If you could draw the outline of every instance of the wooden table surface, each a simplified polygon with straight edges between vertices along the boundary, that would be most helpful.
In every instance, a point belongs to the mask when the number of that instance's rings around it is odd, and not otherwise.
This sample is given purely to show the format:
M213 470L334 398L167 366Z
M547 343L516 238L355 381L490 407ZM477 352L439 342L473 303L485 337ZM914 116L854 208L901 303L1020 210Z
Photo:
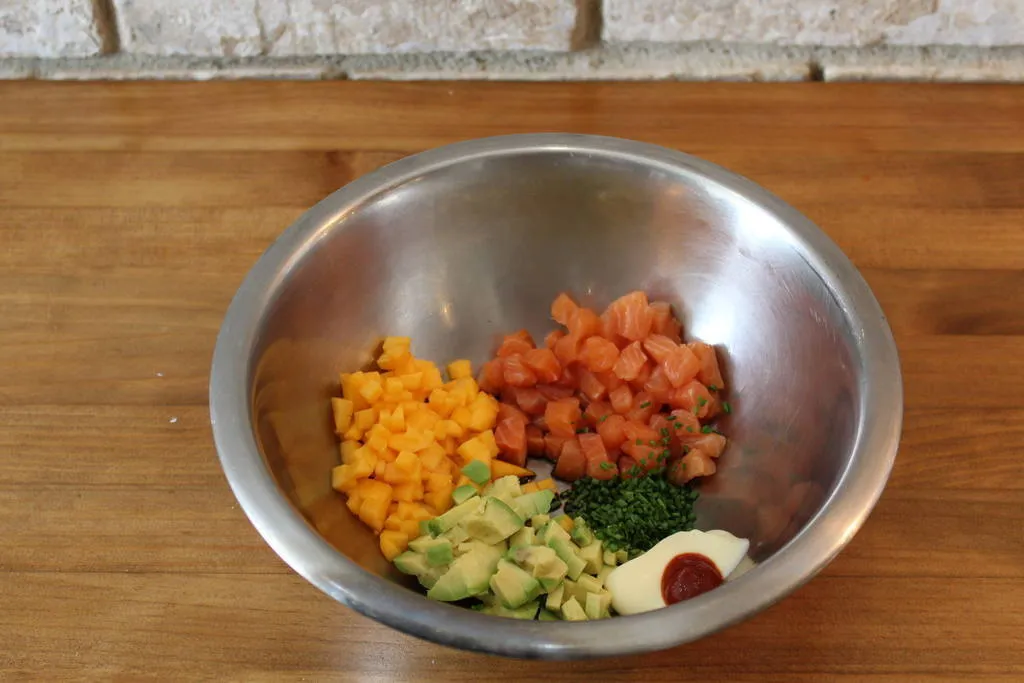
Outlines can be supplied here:
M0 679L76 679L431 681L792 681L1024 681L1024 88L1009 86L783 84L378 84L366 83L52 84L0 83L0 635ZM868 523L838 559L803 589L755 618L701 642L658 654L586 663L514 662L450 650L395 633L333 602L288 569L267 547L238 508L218 467L207 419L207 377L214 341L224 310L244 274L267 245L306 208L349 180L408 153L470 137L534 131L570 131L631 137L689 151L746 175L782 196L821 225L861 269L890 317L902 358L907 397L903 441L890 484Z

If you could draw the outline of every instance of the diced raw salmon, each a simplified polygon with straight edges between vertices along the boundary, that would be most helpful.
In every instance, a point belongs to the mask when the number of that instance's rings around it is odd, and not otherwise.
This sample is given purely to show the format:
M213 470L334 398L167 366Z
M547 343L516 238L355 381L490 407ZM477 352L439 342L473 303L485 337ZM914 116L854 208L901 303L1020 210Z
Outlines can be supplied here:
M563 446L567 439L568 438L548 433L544 436L546 457L550 460L555 461L559 458Z
M569 438L575 435L581 419L581 413L578 400L574 398L568 398L548 402L545 412L545 417L549 431L553 434Z
M504 388L504 370L503 359L496 358L484 363L481 367L478 377L478 384L481 390L493 394L498 394Z
M663 403L667 402L674 388L669 381L664 372L664 369L659 365L652 370L643 388L646 392L659 401Z
M574 437L565 439L553 473L555 477L571 482L581 478L586 472L586 462L579 441Z
M598 433L601 437L607 449L619 448L627 438L625 428L626 420L623 416L616 414L611 414L598 421L596 428Z
M562 368L553 351L547 348L533 349L526 352L523 356L523 362L535 373L538 383L544 383L555 382L560 378Z
M556 384L569 389L573 392L578 388L579 382L579 363L572 363L567 365L563 366L561 375Z
M599 380L609 391L609 392L625 384L625 382L611 371L600 373L595 372L595 375Z
M727 444L727 440L725 436L714 432L708 433L698 432L694 434L688 434L680 438L681 442L692 450L695 448L700 450L712 458L719 458Z
M635 378L629 382L630 387L636 392L643 391L646 383L652 374L652 363L646 363L642 365Z
M508 356L504 358L504 362L503 375L505 384L514 387L530 387L536 385L538 378L534 371L527 366L524 361L524 357L520 354L516 353Z
M633 397L632 390L626 385L622 385L609 392L608 398L613 410L617 413L622 414L628 413L632 409L633 403Z
M506 461L519 466L525 465L527 455L526 422L520 416L511 416L500 421L495 428L494 437L499 449L499 458Z
M614 374L624 381L629 381L636 378L647 361L647 357L644 352L642 346L639 342L634 342L621 351L618 359L613 367Z
M500 421L510 417L520 417L525 425L529 420L526 414L516 405L509 403L500 403L498 410L497 421Z
M562 329L555 329L546 336L544 342L546 348L553 350L557 341L567 335Z
M497 357L506 357L515 354L524 354L531 349L535 348L535 344L529 332L525 330L522 330L505 336L496 353Z
M606 372L612 369L619 357L619 349L614 343L603 337L593 336L585 340L579 355L579 360L588 368L595 373Z
M609 306L601 315L602 328L601 329L601 336L610 341L616 344L617 348L622 348L630 343L620 333L620 321L618 309Z
M543 431L537 426L532 424L528 424L525 429L526 433L527 447L528 454L539 456L545 455L545 439Z
M586 464L585 474L592 478L602 480L609 480L618 477L618 469L615 463L604 453L601 457L593 458L585 458Z
M650 303L650 309L652 317L652 333L664 336L678 343L681 341L681 325L672 313L671 306L666 302L655 301Z
M664 335L656 334L652 334L643 341L643 348L648 356L658 363L662 362L675 350L679 347L679 344Z
M633 399L633 406L626 416L628 420L643 423L648 423L652 416L660 410L662 404L645 392L638 392Z
M558 360L563 367L567 367L578 360L583 341L578 337L570 334L561 338L555 342L554 352Z
M644 339L650 334L653 321L653 317L646 294L641 291L635 291L621 297L610 305L617 310L619 326L618 333L632 341L640 341Z
M708 403L711 399L711 395L707 388L697 380L693 380L674 390L668 403L674 408L680 408L691 411L699 418L707 417Z
M672 385L677 388L687 383L695 378L700 367L700 363L693 351L685 346L679 346L663 360L662 367L666 376Z
M550 313L552 318L561 325L567 326L572 316L579 307L568 294L563 292L556 297L552 304Z
M583 307L579 307L571 316L567 325L570 334L575 336L582 340L594 335L600 334L602 325L600 317L591 309Z
M575 393L573 389L569 387L556 384L537 384L538 391L549 401L562 399L572 397Z
M621 447L623 452L633 457L642 468L649 470L657 466L658 462L658 457L665 448L661 442L662 436L648 425L627 421L624 427L626 438Z
M515 404L528 415L539 415L544 413L547 404L547 400L536 388L530 387L518 388L512 387Z
M599 401L607 396L607 389L591 371L583 367L579 372L579 382L580 392L590 401Z
M714 387L719 391L724 388L724 381L721 374L716 352L714 347L702 342L696 341L687 345L699 360L699 370L696 377L705 385L709 387Z
M673 432L678 435L681 440L689 435L695 435L700 433L701 427L699 420L692 410L681 409L677 409L670 412L670 417L674 425Z
M607 452L602 439L597 433L588 432L577 435L582 452L587 460L598 458L602 460L607 460Z
M699 449L692 449L688 453L670 467L668 471L668 480L677 485L682 485L695 478L714 474L717 468L713 459Z
M628 455L622 455L618 460L618 464L619 476L624 479L633 478L639 475L639 469L636 460L632 457Z
M607 417L613 414L611 407L608 403L598 400L596 400L589 403L589 404L584 412L584 416L589 424L594 426Z

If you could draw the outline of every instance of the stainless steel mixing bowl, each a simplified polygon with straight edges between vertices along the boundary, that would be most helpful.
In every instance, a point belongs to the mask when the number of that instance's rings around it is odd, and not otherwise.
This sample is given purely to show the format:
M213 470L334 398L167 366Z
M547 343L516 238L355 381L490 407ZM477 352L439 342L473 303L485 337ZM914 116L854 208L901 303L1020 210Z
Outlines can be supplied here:
M300 218L257 262L232 302L217 341L210 390L213 431L225 473L243 509L269 544L295 570L334 599L392 627L442 644L506 655L547 658L589 657L650 651L697 639L760 611L811 578L853 537L883 490L897 450L902 418L902 384L896 348L881 309L864 281L836 246L806 218L756 185L709 163L665 148L618 139L556 134L483 139L444 147L398 161L337 191ZM548 304L563 289L595 307L638 287L677 306L688 335L718 345L734 410L721 427L732 439L717 474L702 486L697 526L722 529L751 539L755 569L707 594L658 612L587 623L528 622L493 617L429 600L406 584L380 555L373 534L353 517L328 482L339 453L330 426L329 397L338 393L338 373L366 365L382 335L411 335L416 354L439 362L462 357L485 361L501 333L524 327L539 335L549 329Z

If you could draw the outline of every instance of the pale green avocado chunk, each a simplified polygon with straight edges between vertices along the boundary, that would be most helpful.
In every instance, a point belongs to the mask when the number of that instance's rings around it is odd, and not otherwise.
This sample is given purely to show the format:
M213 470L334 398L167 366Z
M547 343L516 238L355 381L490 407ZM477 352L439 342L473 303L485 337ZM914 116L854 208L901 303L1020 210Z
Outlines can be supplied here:
M444 566L450 564L454 559L454 555L453 548L450 542L445 541L443 545L432 546L428 548L425 554L429 565L433 567Z
M517 513L525 519L538 515L549 513L555 495L553 491L546 489L522 495L514 499L513 506Z
M578 545L582 547L588 546L595 541L595 537L583 518L579 517L574 519L574 525L570 535L572 540Z
M411 540L408 546L409 550L419 553L425 554L429 548L437 546L451 545L451 541L444 537L435 538L428 535L423 535Z
M484 507L475 514L470 515L464 518L463 523L471 538L490 544L496 544L506 539L524 526L524 521L513 509L500 499L489 496L484 499Z
M571 540L569 533L554 519L550 519L547 523L543 525L539 533L545 544L549 545L552 538L560 538L567 541Z
M552 611L548 609L541 609L536 620L541 621L560 621L561 619L557 614Z
M461 469L461 472L467 476L473 482L481 485L487 483L490 478L490 469L487 463L477 460L472 460Z
M596 575L603 567L602 547L600 541L594 541L589 545L582 547L579 551L578 555L586 564L585 570L587 573Z
M513 475L509 475L497 479L483 491L483 495L498 498L511 505L514 499L522 495L521 487L518 478ZM528 517L525 515L521 515L523 518Z
M616 567L618 564L618 560L615 552L606 549L603 552L603 563L610 567Z
M515 533L509 540L509 547L513 549L525 546L532 546L535 542L535 530L531 527L525 526Z
M469 484L465 484L456 488L455 488L452 494L452 498L455 505L459 505L467 500L477 494L477 488Z
M575 598L571 598L561 605L561 613L564 620L571 621L584 621L588 619L584 609Z
M565 591L564 581L548 593L545 602L546 609L556 612L560 610Z
M586 566L586 561L580 558L578 554L579 550L569 539L556 536L552 537L549 535L546 543L548 547L554 550L559 558L567 565L567 575L570 579L575 580L579 578Z
M455 559L449 568L427 592L428 598L448 602L461 600L486 591L491 577L494 573L502 553L501 549L481 545Z
M419 576L429 571L430 567L424 554L413 550L407 550L394 558L393 562L397 569L403 573L408 575Z
M482 504L482 499L478 497L472 497L441 515L428 521L428 527L431 535L437 536L451 529L466 517L472 514L478 510Z
M538 581L522 569L510 562L502 560L497 563L497 571L490 579L489 584L491 589L505 607L515 609L535 599L541 592L541 587Z
M603 610L602 601L599 595L594 593L588 593L584 609L586 615L589 620L597 620L603 618Z
M437 538L443 538L449 540L454 547L470 539L468 533L461 524L458 524L442 534Z
M534 529L539 530L543 528L551 519L548 514L540 514L530 517L530 524Z
M482 613L502 617L524 620L533 620L536 616L540 606L539 602L535 600L527 603L517 608L508 608L499 603L494 604L489 606L485 604L479 611Z
M566 563L558 557L556 552L552 548L544 546L528 546L514 549L510 551L514 561L539 581L545 590L553 589L563 580L567 573L568 567Z
M433 587L436 583L448 570L448 566L440 566L438 567L430 567L426 573L419 575L418 579L421 585L428 590Z

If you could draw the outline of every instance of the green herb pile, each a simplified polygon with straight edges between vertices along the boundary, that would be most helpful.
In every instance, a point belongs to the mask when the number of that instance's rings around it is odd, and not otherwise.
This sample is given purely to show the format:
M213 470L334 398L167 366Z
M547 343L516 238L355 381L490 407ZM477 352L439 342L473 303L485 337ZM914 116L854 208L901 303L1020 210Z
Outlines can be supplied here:
M604 542L608 550L615 551L625 549L634 557L648 550L661 540L675 532L692 530L695 519L693 507L699 493L689 486L677 486L668 481L660 469L645 476L604 480L589 478L580 479L561 495L565 512L572 517L583 517L596 536Z

